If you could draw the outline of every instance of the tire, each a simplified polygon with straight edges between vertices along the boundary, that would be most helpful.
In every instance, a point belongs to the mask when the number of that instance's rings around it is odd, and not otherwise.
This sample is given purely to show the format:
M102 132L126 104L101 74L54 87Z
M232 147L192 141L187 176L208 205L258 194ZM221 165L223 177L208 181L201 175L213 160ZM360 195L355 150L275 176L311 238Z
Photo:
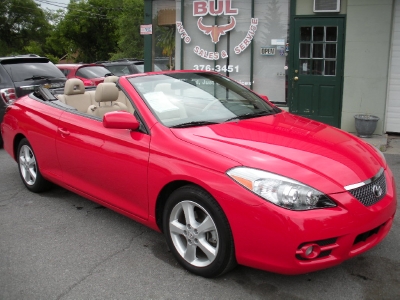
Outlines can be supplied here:
M25 138L20 141L18 148L17 156L18 162L19 172L22 180L27 189L31 191L36 193L44 191L50 188L50 183L42 177L34 152L30 144L26 138Z
M163 228L167 243L169 248L177 260L184 268L193 273L205 277L216 277L232 269L236 264L234 252L234 245L231 230L226 217L218 203L205 191L195 186L188 185L180 188L173 192L168 199L165 208L163 218Z

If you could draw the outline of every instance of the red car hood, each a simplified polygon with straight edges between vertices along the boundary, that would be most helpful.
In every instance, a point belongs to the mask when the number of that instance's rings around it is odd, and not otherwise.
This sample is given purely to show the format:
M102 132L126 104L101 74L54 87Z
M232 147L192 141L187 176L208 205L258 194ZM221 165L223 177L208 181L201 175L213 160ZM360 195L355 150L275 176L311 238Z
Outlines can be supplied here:
M264 170L286 176L312 186L326 193L335 193L344 191L345 186L364 181L376 175L381 167L386 168L385 162L372 146L348 133L318 122L284 112L276 115L214 125L171 130L178 138L229 158L241 165Z

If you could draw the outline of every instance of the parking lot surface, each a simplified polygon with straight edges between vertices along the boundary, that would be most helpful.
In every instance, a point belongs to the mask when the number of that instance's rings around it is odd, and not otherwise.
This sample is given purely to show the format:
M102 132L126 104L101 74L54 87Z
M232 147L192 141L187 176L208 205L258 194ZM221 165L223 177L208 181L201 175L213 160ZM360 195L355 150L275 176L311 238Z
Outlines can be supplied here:
M59 187L42 194L31 193L25 188L18 174L17 165L4 150L0 148L0 300L25 299L199 299L353 299L400 299L400 218L397 212L392 230L383 242L373 249L334 268L298 276L285 276L240 266L229 273L215 279L207 279L192 275L179 266L167 248L162 234L151 230L123 216ZM388 163L394 173L398 187L400 180L400 154L385 154Z

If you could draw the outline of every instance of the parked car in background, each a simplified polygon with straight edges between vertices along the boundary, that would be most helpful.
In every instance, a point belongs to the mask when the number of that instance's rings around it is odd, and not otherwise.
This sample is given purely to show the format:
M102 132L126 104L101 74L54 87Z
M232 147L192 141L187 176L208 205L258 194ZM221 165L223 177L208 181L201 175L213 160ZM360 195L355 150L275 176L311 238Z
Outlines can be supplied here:
M115 75L120 76L132 74L143 73L144 71L144 61L139 59L131 58L123 58L125 59L121 59L112 61L100 61L95 63L100 64L102 65ZM154 67L154 71L161 71L163 70L156 65Z
M0 57L0 123L2 122L4 113L6 106L22 96L32 92L41 85L46 85L46 87L63 87L67 78L63 74L48 58L32 54L28 55L22 55L7 57ZM0 148L2 145L2 138L0 133Z
M103 66L99 64L55 64L63 73L67 78L78 78L83 81L85 86L97 86L99 83L104 82L105 77L113 75L114 74Z
M33 192L43 191L53 182L129 217L164 234L169 248L179 263L190 272L207 277L217 276L232 269L236 263L273 272L288 274L308 273L337 265L376 246L384 239L392 226L397 206L397 196L393 174L380 151L357 137L333 127L283 111L264 98L229 78L215 72L185 71L171 71L123 76L116 81L100 83L95 90L87 92L79 79L68 79L63 95L53 95L50 90L43 89L17 100L7 111L1 127L4 138L4 148L18 164L18 172L27 189ZM371 255L362 261L367 265L375 258Z

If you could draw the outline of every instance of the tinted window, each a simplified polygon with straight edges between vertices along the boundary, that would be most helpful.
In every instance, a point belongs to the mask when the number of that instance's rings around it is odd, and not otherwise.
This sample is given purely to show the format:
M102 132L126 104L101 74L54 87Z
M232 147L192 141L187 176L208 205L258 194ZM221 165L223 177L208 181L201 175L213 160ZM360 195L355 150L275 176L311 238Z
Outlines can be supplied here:
M140 71L139 72L143 73L144 71L144 63L139 63L141 64L135 64L136 68Z
M128 65L114 65L112 66L107 66L106 68L115 75L118 76L129 75L127 74L138 73L136 72L131 72Z
M43 76L47 78L65 78L64 74L51 62L45 63L30 62L28 63L14 63L16 64L11 63L3 64L5 69L11 77L12 81L17 82L28 80L31 78Z
M65 76L69 76L68 75L70 72L70 70L68 69L60 69Z
M144 62L139 62L141 63L135 63L136 68L140 71L139 72L143 73L144 71ZM154 71L163 71L156 65L154 65Z
M88 78L88 79L92 78L105 77L106 73L108 75L110 75L111 71L102 66L86 66L88 67L83 67L79 69L78 70L76 73L77 76L84 78Z

